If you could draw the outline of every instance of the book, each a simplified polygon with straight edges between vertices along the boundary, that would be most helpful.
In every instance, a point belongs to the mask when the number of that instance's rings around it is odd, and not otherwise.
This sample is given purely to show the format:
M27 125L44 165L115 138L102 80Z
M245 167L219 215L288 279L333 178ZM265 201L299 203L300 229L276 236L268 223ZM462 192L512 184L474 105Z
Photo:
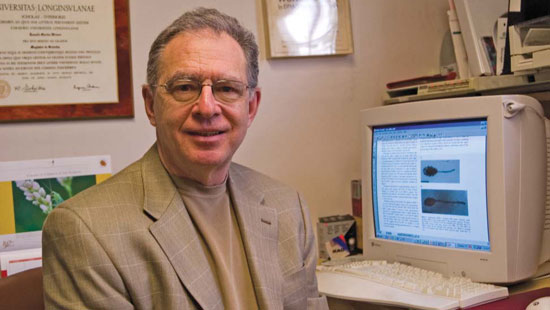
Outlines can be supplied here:
M491 73L491 75L495 75L496 71L496 50L494 41L492 36L485 36L481 38L484 55L487 57L487 61L490 67Z
M355 220L356 224L356 232L357 240L356 245L358 253L362 253L363 245L363 230L362 207L362 195L361 180L357 179L351 181L351 188L352 210L352 214Z

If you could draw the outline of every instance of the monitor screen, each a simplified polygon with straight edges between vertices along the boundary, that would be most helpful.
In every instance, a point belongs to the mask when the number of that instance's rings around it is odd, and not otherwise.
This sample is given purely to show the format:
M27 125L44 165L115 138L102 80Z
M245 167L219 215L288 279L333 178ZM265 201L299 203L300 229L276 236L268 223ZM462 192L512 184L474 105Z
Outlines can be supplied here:
M435 246L484 251L490 251L487 209L486 172L487 144L487 119L469 119L468 120L377 126L373 127L372 154L373 213L376 237L391 240Z

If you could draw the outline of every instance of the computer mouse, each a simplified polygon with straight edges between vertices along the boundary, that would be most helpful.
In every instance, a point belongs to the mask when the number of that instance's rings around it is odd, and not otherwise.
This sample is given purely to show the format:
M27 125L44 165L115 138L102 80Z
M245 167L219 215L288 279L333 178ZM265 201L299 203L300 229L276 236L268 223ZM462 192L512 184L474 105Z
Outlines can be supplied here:
M548 297L542 297L532 301L527 307L525 310L550 310L550 296L546 296Z

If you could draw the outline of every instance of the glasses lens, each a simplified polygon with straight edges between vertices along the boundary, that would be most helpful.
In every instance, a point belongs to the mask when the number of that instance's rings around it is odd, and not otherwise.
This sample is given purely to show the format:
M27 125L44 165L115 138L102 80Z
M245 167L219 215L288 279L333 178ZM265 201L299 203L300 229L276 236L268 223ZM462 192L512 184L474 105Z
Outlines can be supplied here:
M215 82L212 86L212 90L214 95L216 99L222 102L228 103L232 103L242 98L244 94L246 89L246 85L237 81L233 81L222 80Z
M199 96L200 92L200 88L201 86L199 82L191 80L177 80L167 86L167 91L173 96L175 100L182 102L188 102L196 100Z

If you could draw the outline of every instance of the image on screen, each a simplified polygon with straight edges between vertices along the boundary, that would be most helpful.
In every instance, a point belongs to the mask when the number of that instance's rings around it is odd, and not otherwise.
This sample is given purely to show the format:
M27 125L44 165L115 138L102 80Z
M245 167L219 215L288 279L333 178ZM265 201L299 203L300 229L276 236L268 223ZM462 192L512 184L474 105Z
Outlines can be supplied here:
M486 170L487 146L487 122L486 118L451 121L407 124L373 127L372 148L372 178L374 225L376 238L402 242L452 248L482 251L490 251L487 205Z

